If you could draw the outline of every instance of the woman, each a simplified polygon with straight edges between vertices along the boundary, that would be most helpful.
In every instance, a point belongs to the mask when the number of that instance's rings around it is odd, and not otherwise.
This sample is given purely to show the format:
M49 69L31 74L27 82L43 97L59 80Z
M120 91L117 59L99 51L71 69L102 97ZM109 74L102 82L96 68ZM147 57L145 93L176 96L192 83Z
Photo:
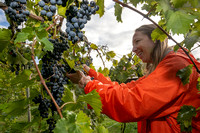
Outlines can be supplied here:
M160 41L152 41L151 36L152 31L157 27L151 24L149 25L144 25L138 28L133 36L133 50L136 54L143 62L148 64L148 71L146 75L136 81L132 81L126 84L119 84L116 82L112 82L108 77L104 77L101 73L96 72L85 65L83 66L89 74L89 76L85 76L83 73L79 72L80 80L73 80L76 76L67 74L74 83L78 83L80 87L85 87L84 90L86 94L90 92L95 89L99 94L101 98L102 104L102 112L111 118L119 122L138 122L138 132L147 133L180 133L180 127L176 120L179 111L181 106L186 105L191 105L195 107L200 107L200 97L196 88L197 82L199 75L194 67L192 69L192 73L190 76L190 84L183 85L179 77L176 76L177 71L187 66L192 63L182 50L179 50L175 53L171 48L167 46L167 40L161 43ZM200 116L198 113L192 124L193 127L192 132L195 133L200 132ZM194 59L196 64L200 67L200 63L191 55L190 56ZM90 76L94 78L94 80L90 80Z

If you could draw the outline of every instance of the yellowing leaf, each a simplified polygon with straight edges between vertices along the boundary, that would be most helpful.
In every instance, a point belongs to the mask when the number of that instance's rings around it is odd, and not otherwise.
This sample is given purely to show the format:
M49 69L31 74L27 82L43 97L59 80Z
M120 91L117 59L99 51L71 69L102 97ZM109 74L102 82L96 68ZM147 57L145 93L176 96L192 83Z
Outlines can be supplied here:
M104 15L104 0L97 0L96 4L99 6L99 10L95 13L99 14L100 18L101 17Z
M96 50L98 47L94 44L93 43L89 46L93 49Z
M66 7L58 6L57 5L58 9L59 10L57 10L59 15L65 17L65 13L67 9Z

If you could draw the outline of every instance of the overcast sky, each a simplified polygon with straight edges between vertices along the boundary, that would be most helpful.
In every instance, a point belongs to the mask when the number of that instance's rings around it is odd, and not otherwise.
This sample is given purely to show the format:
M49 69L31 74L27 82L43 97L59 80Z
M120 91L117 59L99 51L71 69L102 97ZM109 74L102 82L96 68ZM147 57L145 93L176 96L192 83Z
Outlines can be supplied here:
M144 24L152 24L147 19L143 19L143 17L135 12L127 8L123 8L122 15L122 19L123 23L119 22L117 22L116 18L114 15L114 2L111 0L104 0L105 7L105 11L104 15L100 18L98 14L94 15L91 16L91 20L86 23L84 30L86 35L89 41L89 42L93 43L97 45L108 45L110 51L114 51L117 55L116 59L120 59L123 55L131 52L132 48L132 35L134 34L134 30L140 26ZM1 9L0 11L0 27L4 26L5 28L9 25L6 20L4 13ZM94 60L93 61L94 66L97 68L103 65L103 63L97 58L94 56L98 53L94 52L92 55ZM174 36L174 38L177 42L181 42L184 38L180 36ZM199 49L198 49L193 52L196 58L200 58ZM159 22L159 17L151 17L155 22ZM138 6L138 9L144 13L148 13L147 12L140 9L141 6ZM106 67L110 67L111 63L106 62ZM173 41L169 41L169 45L174 45ZM62 29L65 29L65 24L64 22Z

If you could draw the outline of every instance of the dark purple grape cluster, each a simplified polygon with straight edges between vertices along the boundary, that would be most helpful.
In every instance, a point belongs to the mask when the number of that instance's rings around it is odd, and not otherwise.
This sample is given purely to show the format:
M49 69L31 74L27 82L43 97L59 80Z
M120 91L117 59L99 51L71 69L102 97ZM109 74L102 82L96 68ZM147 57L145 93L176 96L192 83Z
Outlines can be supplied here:
M47 120L47 124L49 124L49 133L53 133L53 130L55 127L56 122L54 118L50 118Z
M21 25L21 23L24 23L22 22L27 21L26 15L27 16L31 15L29 14L31 13L27 10L26 9L26 0L11 0L11 1L6 3L8 7L5 11L6 14L8 14L8 16L12 21L16 22L17 25Z
M43 16L43 17L48 19L50 21L54 18L52 18L55 14L57 9L56 5L62 5L63 4L62 0L41 0L40 2L39 0L39 4L38 2L39 6L43 9L40 11L41 16Z
M55 100L59 107L62 103L61 97L62 98L64 91L64 85L68 83L68 79L65 75L67 71L70 71L70 69L69 65L58 63L61 61L63 52L68 49L69 49L69 47L68 43L64 34L60 34L62 35L58 38L56 39L49 38L49 40L52 44L53 42L53 48L54 46L53 52L48 51L43 57L42 60L42 66L41 73L43 77L46 81L46 84ZM49 124L49 132L53 132L53 130L55 127L55 120L52 118L51 118L47 120L47 124ZM52 100L48 100L50 101L50 106L47 107L51 110L52 117L54 114L56 110L57 112L57 109L54 104ZM51 36L52 35L48 36L51 37Z
M42 97L42 95L38 95L40 96L34 98L33 101L36 105L37 104L39 103L39 105L38 109L40 112L40 116L43 118L48 118L48 114L50 105L50 101L47 99Z
M80 40L83 40L83 32L81 30L84 28L87 21L91 19L91 15L94 14L96 14L96 11L100 10L99 9L98 5L93 1L92 0L89 4L88 0L82 0L82 2L80 4L80 9L79 6L79 2L75 2L75 5L71 5L68 10L67 9L65 14L67 19L66 27L66 32L68 35L68 40L72 41L73 45L74 44Z

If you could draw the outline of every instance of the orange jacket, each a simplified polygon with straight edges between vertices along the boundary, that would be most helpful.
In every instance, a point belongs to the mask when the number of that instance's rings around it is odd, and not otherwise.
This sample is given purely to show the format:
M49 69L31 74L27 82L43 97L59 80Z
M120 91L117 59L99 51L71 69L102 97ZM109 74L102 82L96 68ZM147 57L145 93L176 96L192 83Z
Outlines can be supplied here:
M94 80L88 82L85 88L85 92L86 94L90 92L95 89L99 94L101 98L102 104L102 112L111 118L119 122L138 122L138 133L180 133L180 127L176 120L178 112L181 106L186 105L191 105L195 107L200 107L200 96L196 87L199 75L194 67L190 76L190 84L183 85L179 77L176 76L177 71L187 66L191 63L190 59L180 50L176 53L172 51L161 61L157 67L151 74L146 77L143 77L136 81L132 81L126 84L119 84L116 82L112 82L108 77L104 77L103 74L96 72L92 69L89 70L89 76L94 77ZM195 133L200 133L200 115L199 112L192 122L193 127L192 132ZM195 60L195 62L200 69L200 63Z

